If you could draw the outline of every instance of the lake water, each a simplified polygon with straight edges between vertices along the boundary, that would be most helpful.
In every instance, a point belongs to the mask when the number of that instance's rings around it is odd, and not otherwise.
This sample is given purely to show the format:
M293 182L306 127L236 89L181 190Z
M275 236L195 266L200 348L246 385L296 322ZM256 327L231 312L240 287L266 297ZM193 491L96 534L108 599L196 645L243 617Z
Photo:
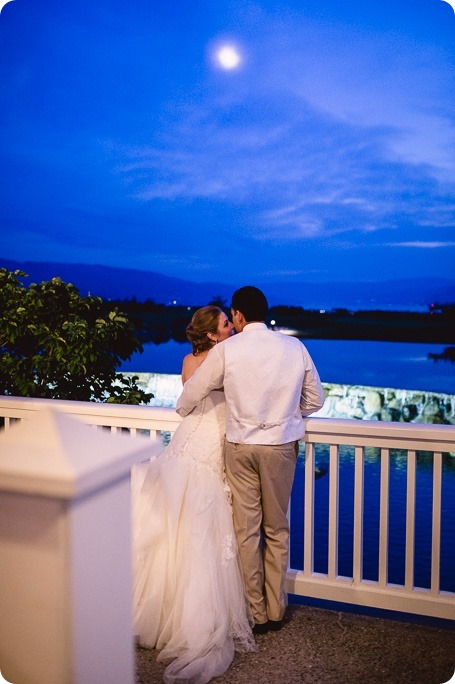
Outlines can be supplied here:
M328 383L362 385L455 394L455 364L448 361L434 361L428 354L441 354L448 345L413 343L339 340L306 340L305 344L317 367L322 381ZM180 373L183 356L191 352L191 344L169 341L161 344L149 343L145 344L143 354L136 354L121 366L121 370L176 374Z

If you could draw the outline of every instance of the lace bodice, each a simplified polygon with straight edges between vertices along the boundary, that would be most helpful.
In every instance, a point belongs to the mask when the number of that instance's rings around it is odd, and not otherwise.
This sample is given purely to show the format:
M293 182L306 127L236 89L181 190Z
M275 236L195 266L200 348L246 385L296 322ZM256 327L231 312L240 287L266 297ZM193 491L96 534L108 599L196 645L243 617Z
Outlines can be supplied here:
M224 470L223 451L225 436L226 409L225 405L224 394L221 390L212 390L190 414L186 416L174 434L166 452L166 457L171 458L191 459L198 468L207 468L212 471L223 474Z

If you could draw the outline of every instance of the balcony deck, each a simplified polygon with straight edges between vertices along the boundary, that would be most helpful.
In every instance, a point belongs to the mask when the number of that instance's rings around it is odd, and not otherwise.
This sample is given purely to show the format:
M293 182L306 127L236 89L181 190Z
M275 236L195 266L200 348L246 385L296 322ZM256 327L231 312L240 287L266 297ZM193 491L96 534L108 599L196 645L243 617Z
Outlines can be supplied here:
M213 683L226 684L364 684L440 684L449 680L455 673L455 631L451 629L309 607L290 605L287 610L285 623L281 631L256 637L258 651L254 653L236 653L233 664L223 676L213 679ZM136 684L154 684L161 683L166 664L157 662L157 651L140 648L136 650Z

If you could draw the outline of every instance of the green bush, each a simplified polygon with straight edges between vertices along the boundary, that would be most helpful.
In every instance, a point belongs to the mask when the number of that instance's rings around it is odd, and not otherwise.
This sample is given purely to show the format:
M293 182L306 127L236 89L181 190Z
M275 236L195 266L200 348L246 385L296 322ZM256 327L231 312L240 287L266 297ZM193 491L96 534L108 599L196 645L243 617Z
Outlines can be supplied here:
M8 395L86 401L103 401L132 404L147 403L151 397L137 386L137 377L127 378L115 371L121 361L129 359L134 352L143 350L129 319L116 308L109 310L101 297L82 297L76 287L57 278L27 287L20 280L28 275L21 271L10 271L0 268L0 393Z

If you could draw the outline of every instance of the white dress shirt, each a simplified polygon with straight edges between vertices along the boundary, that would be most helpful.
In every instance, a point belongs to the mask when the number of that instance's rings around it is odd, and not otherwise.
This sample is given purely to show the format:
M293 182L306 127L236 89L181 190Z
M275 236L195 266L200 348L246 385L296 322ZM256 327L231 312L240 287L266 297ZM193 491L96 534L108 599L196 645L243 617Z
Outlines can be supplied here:
M320 409L324 403L324 394L317 370L305 346L297 339L268 329L265 323L253 322L246 325L242 332L213 347L202 364L186 382L176 407L178 415L185 416L212 390L224 388L227 410L226 439L232 443L277 445L301 439L304 433L303 418Z

